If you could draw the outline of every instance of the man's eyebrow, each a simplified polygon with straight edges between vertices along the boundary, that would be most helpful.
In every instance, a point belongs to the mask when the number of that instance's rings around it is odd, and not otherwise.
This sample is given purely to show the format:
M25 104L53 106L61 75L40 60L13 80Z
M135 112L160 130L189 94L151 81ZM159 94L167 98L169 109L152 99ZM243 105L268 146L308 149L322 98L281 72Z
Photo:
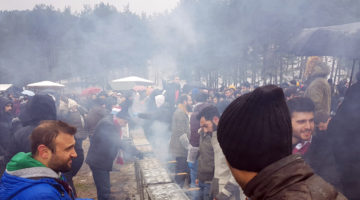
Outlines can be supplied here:
M68 150L74 147L76 145L74 144L71 145L65 148L65 150Z

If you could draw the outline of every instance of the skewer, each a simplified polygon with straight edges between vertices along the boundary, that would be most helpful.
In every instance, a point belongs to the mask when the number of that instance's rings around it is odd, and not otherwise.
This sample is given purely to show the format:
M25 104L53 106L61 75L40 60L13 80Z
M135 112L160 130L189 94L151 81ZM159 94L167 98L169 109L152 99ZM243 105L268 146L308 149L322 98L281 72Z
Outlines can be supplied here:
M181 172L179 173L173 173L170 175L181 176L189 174L185 172Z

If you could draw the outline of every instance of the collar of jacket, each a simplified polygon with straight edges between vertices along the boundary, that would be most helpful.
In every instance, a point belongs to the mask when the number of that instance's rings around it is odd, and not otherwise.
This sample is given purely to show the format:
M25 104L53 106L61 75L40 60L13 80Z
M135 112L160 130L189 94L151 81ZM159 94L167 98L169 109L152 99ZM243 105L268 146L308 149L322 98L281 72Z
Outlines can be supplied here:
M59 179L60 177L60 175L51 169L46 167L34 167L30 168L26 168L18 170L12 171L10 171L6 170L7 173L11 175L23 178L28 178L32 179L41 178L50 178Z
M244 191L245 195L252 199L266 199L276 194L280 191L290 186L291 185L302 181L308 177L309 177L315 174L312 170L299 155L291 155L277 161L261 170L246 186Z

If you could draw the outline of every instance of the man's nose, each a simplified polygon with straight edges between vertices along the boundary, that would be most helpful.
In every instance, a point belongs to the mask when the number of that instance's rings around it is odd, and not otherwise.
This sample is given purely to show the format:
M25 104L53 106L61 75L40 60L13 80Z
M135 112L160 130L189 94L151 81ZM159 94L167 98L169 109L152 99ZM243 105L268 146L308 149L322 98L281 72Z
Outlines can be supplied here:
M78 157L77 156L77 154L75 150L73 150L72 154L71 152L71 157L74 158Z
M305 123L305 128L307 129L311 129L311 121L310 123L309 121Z

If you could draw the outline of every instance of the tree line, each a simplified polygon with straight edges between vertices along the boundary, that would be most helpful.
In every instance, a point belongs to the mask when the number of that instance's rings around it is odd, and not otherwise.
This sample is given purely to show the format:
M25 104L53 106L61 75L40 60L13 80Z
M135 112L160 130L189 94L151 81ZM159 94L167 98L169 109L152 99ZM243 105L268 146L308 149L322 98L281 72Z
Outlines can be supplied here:
M86 82L105 83L112 77L130 74L147 76L149 72L149 65L160 73L170 74L176 71L182 78L195 83L203 82L210 87L218 87L222 85L237 84L248 81L254 84L272 83L277 84L293 79L301 79L306 58L293 55L283 51L292 37L304 28L348 23L360 20L360 2L353 0L338 1L334 0L297 0L293 1L279 0L268 1L264 0L255 1L249 0L181 0L176 8L170 12L149 16L144 14L140 16L133 13L126 8L120 11L111 5L99 4L92 8L87 7L82 12L74 14L71 9L57 10L51 6L37 5L32 10L20 11L0 11L0 83L15 83L21 85L40 80L58 80L78 78ZM328 57L329 63L334 63L332 78L346 78L352 63L344 58L336 58Z

